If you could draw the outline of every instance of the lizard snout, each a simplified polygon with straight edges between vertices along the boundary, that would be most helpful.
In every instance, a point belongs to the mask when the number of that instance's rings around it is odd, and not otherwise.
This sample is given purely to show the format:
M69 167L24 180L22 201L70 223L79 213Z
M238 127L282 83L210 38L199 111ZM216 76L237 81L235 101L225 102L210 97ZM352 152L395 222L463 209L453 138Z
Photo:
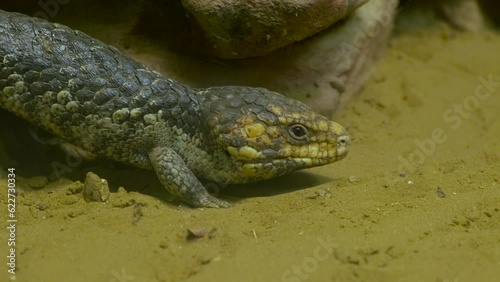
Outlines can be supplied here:
M344 158L347 154L349 150L350 144L351 143L350 138L348 135L342 135L337 138L337 160L340 160Z

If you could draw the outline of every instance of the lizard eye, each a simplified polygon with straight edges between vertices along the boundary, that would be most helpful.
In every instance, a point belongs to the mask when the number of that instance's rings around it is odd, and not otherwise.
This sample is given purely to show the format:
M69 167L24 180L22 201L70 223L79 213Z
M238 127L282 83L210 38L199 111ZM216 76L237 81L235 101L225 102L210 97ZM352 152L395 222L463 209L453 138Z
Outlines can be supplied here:
M295 124L295 125L290 126L288 131L293 138L299 140L303 140L308 137L307 136L308 131L307 130L304 126L299 124Z

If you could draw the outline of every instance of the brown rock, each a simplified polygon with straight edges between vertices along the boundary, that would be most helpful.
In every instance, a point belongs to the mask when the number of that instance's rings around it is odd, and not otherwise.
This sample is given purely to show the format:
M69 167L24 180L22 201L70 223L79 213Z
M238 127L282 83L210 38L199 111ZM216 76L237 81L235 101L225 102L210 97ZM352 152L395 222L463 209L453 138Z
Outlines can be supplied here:
M48 183L49 182L47 177L43 176L36 176L28 179L28 185L33 189L40 189L46 186Z
M336 22L346 17L368 0L310 0L306 1L296 0L267 1L253 0L248 1L228 0L182 0L182 4L189 13L191 20L201 31L207 42L207 47L204 53L223 58L242 58L260 56L287 45L304 39L330 26Z
M304 102L312 107L317 111L328 116L341 107L360 90L369 75L373 61L382 54L386 47L393 25L394 14L398 0L371 0L357 10L349 19L295 45L277 51L260 58L256 58L252 61L241 62L245 69L239 67L239 74L228 74L236 77L233 83L243 85L258 85L278 92L290 97Z
M483 25L483 17L480 9L478 4L476 0L443 0L441 6L441 10L448 21L455 27L461 30L470 31L476 31L480 29Z
M109 198L110 194L108 183L105 179L101 179L99 176L92 172L88 172L84 183L83 192L84 199L88 202L107 202Z

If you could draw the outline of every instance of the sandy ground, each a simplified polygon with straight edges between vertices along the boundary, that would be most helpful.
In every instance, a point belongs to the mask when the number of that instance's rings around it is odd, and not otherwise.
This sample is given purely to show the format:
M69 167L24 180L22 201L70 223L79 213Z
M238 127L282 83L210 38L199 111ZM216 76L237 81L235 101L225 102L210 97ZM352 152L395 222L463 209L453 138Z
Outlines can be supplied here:
M498 56L500 34L485 29L477 34L459 33L442 24L434 24L423 30L412 30L395 35L384 59L376 64L372 78L359 96L333 118L347 127L353 139L350 156L338 163L289 175L267 182L225 188L219 196L235 204L229 209L193 209L171 203L153 173L114 164L95 162L79 164L62 178L50 182L41 189L33 189L39 176L53 176L53 161L68 164L63 153L31 141L28 133L15 133L23 124L9 118L9 125L3 124L0 157L3 174L0 180L2 216L6 210L6 168L15 167L18 192L16 233L17 265L15 281L359 281L496 281L500 275L500 68ZM108 203L86 203L77 190L89 170L108 180L113 192ZM9 234L4 227L0 235L0 252L3 258L2 281L13 278L6 271L7 242ZM204 238L187 239L187 230L199 230L203 228L209 232Z

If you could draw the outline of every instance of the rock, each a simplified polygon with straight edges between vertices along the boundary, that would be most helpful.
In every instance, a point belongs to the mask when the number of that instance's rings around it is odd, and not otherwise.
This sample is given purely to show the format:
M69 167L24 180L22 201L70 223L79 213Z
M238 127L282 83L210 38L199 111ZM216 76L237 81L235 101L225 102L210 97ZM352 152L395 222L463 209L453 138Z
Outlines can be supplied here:
M382 55L387 46L393 25L393 20L398 0L371 0L361 7L346 21L331 27L323 32L289 48L284 49L255 60L252 65L255 81L244 82L243 85L259 85L281 93L287 96L304 102L322 114L329 116L335 111L340 108L360 90L369 76L373 61Z
M357 177L355 176L350 176L349 175L348 180L350 183L354 183L358 181Z
M307 38L328 27L351 14L356 9L368 0L310 0L306 1L294 0L266 1L252 0L248 1L230 0L182 0L182 4L189 13L190 20L201 32L207 42L204 53L223 58L243 58L261 56L277 49Z
M211 228L210 230L204 227L200 227L202 228L188 228L187 231L186 239L189 240L199 239L200 238L207 237L210 239L211 239L215 236L216 228Z
M476 0L446 0L441 2L441 10L447 20L455 27L461 30L470 31L478 31L483 25L483 18L481 10Z
M44 202L41 202L36 204L36 208L41 211L43 211L47 209L48 208L48 204Z
M101 179L99 176L92 172L88 172L84 184L83 191L83 195L84 199L88 202L107 202L109 198L110 194L108 183L105 179Z
M46 186L48 183L49 182L47 177L43 176L36 176L28 179L28 185L33 189L40 189Z

